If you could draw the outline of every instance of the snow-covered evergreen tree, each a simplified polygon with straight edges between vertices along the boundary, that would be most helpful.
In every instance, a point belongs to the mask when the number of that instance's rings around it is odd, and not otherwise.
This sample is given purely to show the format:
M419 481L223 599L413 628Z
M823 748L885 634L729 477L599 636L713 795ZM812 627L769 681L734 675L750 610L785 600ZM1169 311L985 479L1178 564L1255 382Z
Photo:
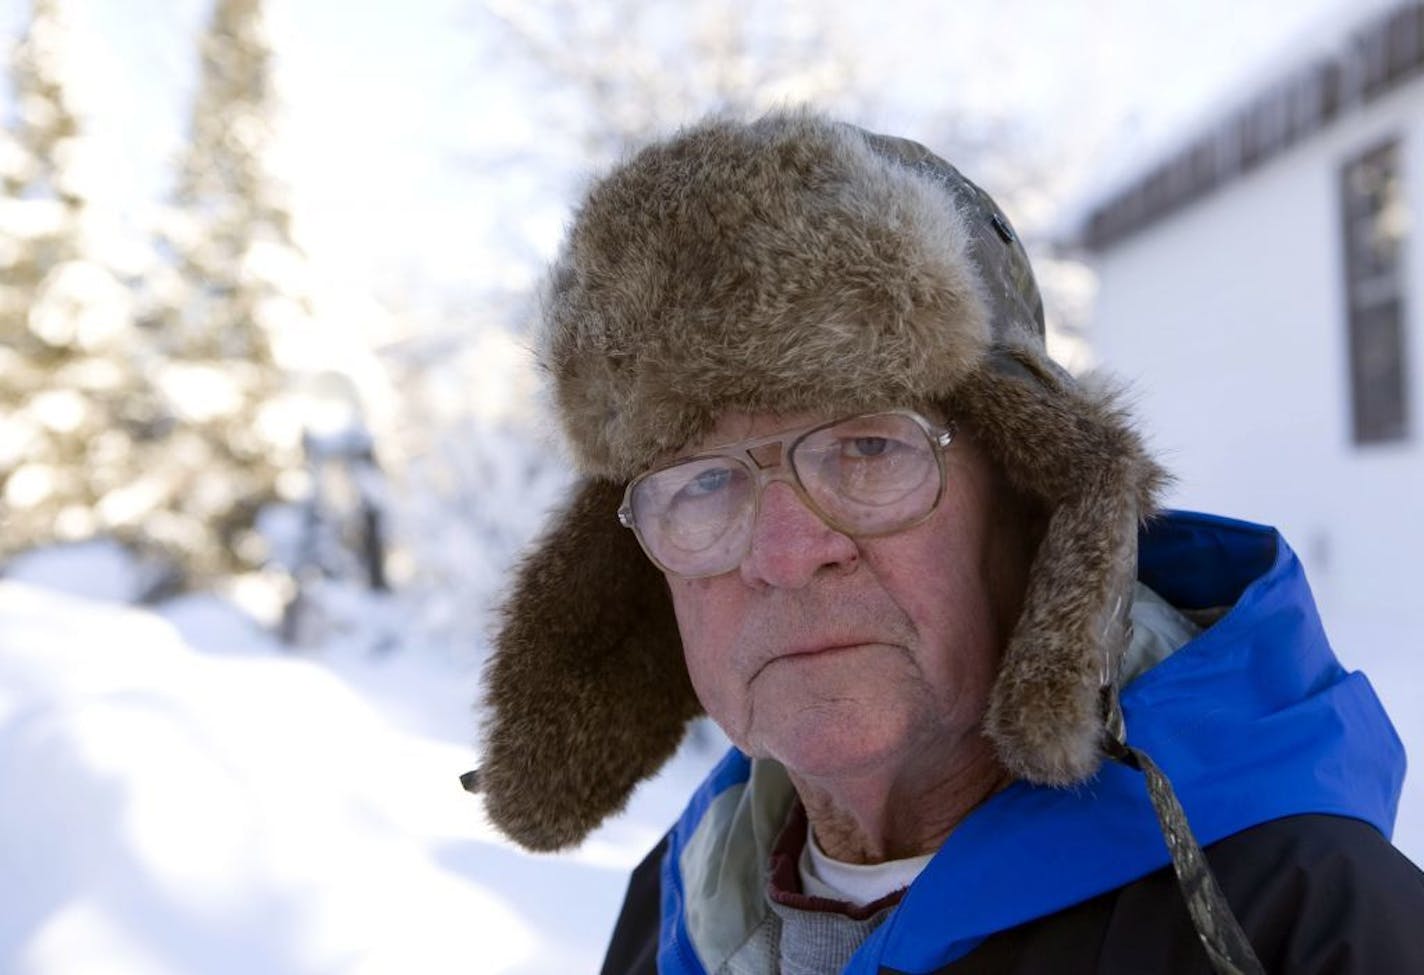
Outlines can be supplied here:
M0 559L40 544L135 527L126 492L140 465L138 446L156 432L154 399L146 394L136 357L130 295L96 240L82 128L74 103L79 70L58 0L34 0L28 25L10 60L14 108L0 140L0 176L5 190L0 202L0 525Z
M201 69L186 147L178 163L176 185L159 233L159 266L151 276L143 326L156 352L150 376L174 418L164 449L145 478L155 496L163 498L146 523L150 539L181 555L188 570L202 576L255 565L264 555L252 523L263 504L298 493L302 475L300 413L293 405L282 356L283 341L311 325L311 307L303 285L304 258L292 239L291 218L269 164L275 109L270 48L265 35L260 0L218 0L201 46Z

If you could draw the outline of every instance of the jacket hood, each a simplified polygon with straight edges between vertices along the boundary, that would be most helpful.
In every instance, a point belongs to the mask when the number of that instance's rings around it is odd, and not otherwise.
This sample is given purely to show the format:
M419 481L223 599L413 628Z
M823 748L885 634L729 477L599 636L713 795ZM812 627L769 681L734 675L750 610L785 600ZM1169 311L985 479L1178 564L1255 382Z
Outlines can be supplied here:
M1405 769L1403 746L1365 676L1343 669L1328 644L1298 559L1272 528L1198 514L1176 513L1155 521L1141 538L1140 580L1184 611L1231 607L1214 625L1127 685L1121 696L1129 743L1148 753L1169 774L1197 838L1205 845L1275 818L1321 812L1359 819L1391 835ZM860 947L847 972L930 972L968 953L989 935L1058 911L1148 875L1170 863L1141 775L1110 762L1078 789L1053 789L1021 781L990 798L959 824L883 925ZM716 970L720 956L708 957L736 940L726 932L727 919L708 919L716 883L734 886L766 868L751 848L750 834L776 828L776 814L763 812L741 836L715 835L717 814L738 802L752 779L775 794L780 778L734 750L709 777L673 830L663 868L664 911L659 970L674 972ZM717 853L715 883L702 875L709 850ZM753 899L765 888L764 872L749 880ZM751 920L757 907L749 902L737 909Z

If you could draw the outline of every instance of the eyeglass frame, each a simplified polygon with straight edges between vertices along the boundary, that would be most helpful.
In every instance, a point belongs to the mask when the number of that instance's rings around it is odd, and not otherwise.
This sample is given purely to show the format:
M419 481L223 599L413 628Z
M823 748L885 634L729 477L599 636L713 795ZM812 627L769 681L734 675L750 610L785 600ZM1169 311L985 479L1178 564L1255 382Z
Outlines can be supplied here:
M670 460L644 471L629 482L617 513L619 524L632 531L643 553L662 571L681 578L707 578L731 571L735 565L716 572L686 574L669 568L652 552L636 522L632 509L633 492L641 482L658 473L687 463L722 458L747 466L753 476L752 523L759 517L761 499L767 485L775 480L787 483L804 506L829 528L850 538L875 538L894 534L914 528L931 517L943 499L947 481L944 454L953 442L958 430L954 422L934 423L914 409L893 409L850 414L798 429L718 446L708 451ZM908 522L882 531L850 531L826 514L806 490L793 464L787 462L801 442L814 434L853 420L891 415L904 417L915 423L933 448L938 474L938 487L933 501L923 514ZM782 446L772 462L762 463L752 451L772 444Z

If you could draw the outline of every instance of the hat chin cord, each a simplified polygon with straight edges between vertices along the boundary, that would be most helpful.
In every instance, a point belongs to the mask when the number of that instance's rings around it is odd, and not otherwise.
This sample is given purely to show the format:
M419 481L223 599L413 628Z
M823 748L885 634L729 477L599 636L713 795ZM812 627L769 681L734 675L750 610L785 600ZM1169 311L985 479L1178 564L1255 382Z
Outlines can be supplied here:
M1127 744L1125 722L1115 683L1107 682L1101 688L1105 727L1102 748L1108 757L1143 774L1152 806L1170 855L1176 879L1197 934L1215 971L1221 975L1264 975L1264 970L1243 930L1225 898L1195 837L1167 776L1146 753Z

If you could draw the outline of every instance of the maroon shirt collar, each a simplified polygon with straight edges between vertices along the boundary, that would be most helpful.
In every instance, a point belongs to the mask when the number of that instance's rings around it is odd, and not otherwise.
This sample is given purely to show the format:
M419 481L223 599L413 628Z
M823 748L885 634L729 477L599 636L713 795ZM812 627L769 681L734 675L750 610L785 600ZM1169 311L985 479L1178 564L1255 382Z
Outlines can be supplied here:
M865 906L858 906L846 901L808 895L804 892L799 871L799 860L809 836L809 825L804 807L799 799L793 802L786 821L771 850L768 895L772 902L799 910L840 914L853 920L867 920L879 912L900 902L906 888L897 889Z

